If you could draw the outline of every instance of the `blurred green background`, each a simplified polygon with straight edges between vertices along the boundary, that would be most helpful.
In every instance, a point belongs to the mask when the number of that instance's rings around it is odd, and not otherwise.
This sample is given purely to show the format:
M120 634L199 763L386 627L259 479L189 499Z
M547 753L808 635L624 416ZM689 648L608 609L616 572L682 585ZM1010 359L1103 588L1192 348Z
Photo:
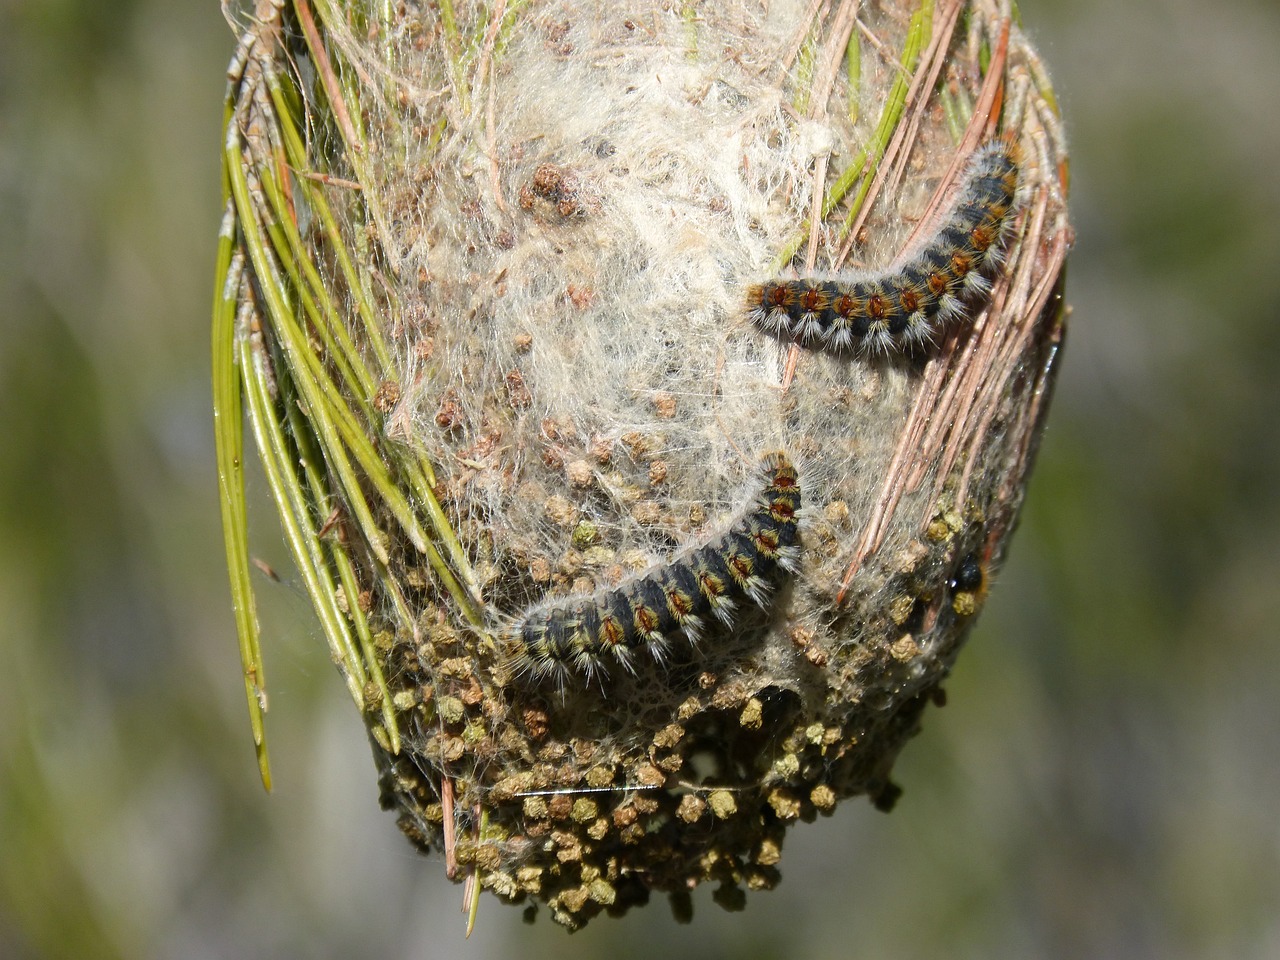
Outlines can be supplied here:
M789 835L779 891L751 896L744 914L725 914L700 890L692 926L676 926L662 901L569 938L543 916L535 926L486 896L472 941L462 946L461 888L445 883L441 862L416 857L378 803L368 748L300 588L260 581L271 703L269 722L276 792L261 792L251 750L221 544L211 433L208 350L224 67L234 43L214 0L9 0L0 18L0 957L491 957L733 958L1280 957L1280 442L1276 373L1280 368L1280 7L1272 0L1025 0L1022 16L1053 70L1073 142L1075 248L1067 291L1075 309L1056 402L1013 555L947 690L895 772L907 793L888 818L859 801ZM251 480L252 550L282 572L290 570L262 479Z

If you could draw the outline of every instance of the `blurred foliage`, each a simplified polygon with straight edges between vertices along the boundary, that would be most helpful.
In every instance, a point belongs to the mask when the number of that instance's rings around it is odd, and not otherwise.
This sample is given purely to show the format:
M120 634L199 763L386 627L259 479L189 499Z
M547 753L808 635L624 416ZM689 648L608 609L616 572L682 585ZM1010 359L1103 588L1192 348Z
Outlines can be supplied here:
M779 891L750 898L744 915L723 914L701 890L692 927L677 927L661 903L573 937L487 902L468 952L478 955L746 958L882 956L1033 956L1268 957L1280 954L1280 850L1272 799L1280 793L1279 597L1280 435L1274 425L1274 372L1280 364L1280 308L1268 281L1280 273L1280 124L1280 9L1261 0L1235 0L1207 9L1191 0L1026 0L1021 12L1053 70L1073 138L1073 200L1078 237L1068 289L1075 310L1054 412L1013 556L948 689L950 705L930 715L896 771L907 792L890 818L857 803L790 834ZM289 571L261 481L254 489L252 549L283 574L280 587L262 581L277 793L262 795L248 738L220 537L209 413L207 313L218 212L218 120L231 37L213 0L28 0L0 9L0 545L0 957L447 955L461 950L460 890L443 882L441 864L416 858L377 806L371 761L309 609Z

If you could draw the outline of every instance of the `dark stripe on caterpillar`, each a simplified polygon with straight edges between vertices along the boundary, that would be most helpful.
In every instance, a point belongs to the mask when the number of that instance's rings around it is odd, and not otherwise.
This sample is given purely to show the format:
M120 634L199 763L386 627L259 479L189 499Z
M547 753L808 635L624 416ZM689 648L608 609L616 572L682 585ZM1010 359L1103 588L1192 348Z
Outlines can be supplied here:
M550 677L563 687L569 678L604 679L617 668L632 674L643 656L662 665L677 640L696 646L704 634L719 624L722 630L734 626L745 601L766 608L783 576L798 567L797 516L802 501L798 473L784 453L766 455L763 461L763 488L726 530L702 543L686 547L673 558L613 587L542 604L529 610L507 633L513 675L536 682Z
M960 195L935 234L896 266L880 271L853 271L796 278L778 278L748 288L748 318L764 331L810 346L841 352L860 350L870 354L911 351L937 341L946 324L968 317L967 306L991 293L990 275L1003 261L1003 250L1015 212L1019 176L1018 149L1011 140L998 138L980 148L969 163Z

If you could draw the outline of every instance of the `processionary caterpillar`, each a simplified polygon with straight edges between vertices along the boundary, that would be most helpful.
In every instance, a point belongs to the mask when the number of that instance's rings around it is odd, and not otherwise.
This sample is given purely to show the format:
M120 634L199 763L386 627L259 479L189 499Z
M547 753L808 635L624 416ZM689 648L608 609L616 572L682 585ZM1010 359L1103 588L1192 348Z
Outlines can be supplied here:
M798 473L786 455L778 452L763 459L763 488L721 534L687 547L670 559L618 584L589 594L550 601L527 612L508 632L516 650L511 662L515 672L535 681L550 677L562 684L570 676L606 678L615 667L632 673L642 655L662 664L678 638L694 646L717 620L724 629L734 626L744 599L762 608L768 605L782 576L798 566L797 517L802 497Z
M805 345L839 351L861 350L869 354L907 352L937 341L946 324L967 317L967 305L991 292L990 273L1003 262L1003 250L1015 212L1019 173L1018 149L1012 141L1001 137L982 146L970 161L958 199L934 235L896 265L880 271L851 271L804 277L775 279L748 288L748 317L763 330Z

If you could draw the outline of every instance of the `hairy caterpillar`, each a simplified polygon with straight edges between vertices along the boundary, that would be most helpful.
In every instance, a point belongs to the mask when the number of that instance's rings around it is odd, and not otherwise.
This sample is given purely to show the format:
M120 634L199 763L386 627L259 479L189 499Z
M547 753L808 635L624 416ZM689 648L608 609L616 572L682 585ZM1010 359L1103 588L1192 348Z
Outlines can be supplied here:
M744 599L764 608L768 603L783 572L794 571L798 563L797 517L802 497L798 473L786 455L779 452L763 458L764 487L725 531L705 542L689 546L668 560L614 587L533 607L508 633L516 649L512 662L515 672L533 680L551 677L562 683L569 676L606 677L615 666L632 673L642 653L661 664L678 635L694 646L715 620L730 628Z
M1001 137L978 149L967 168L962 191L937 232L913 253L894 267L879 271L852 271L806 277L774 279L748 288L749 319L765 331L809 345L840 351L859 349L871 354L908 351L936 341L945 324L966 317L966 302L987 295L992 287L987 275L1002 263L1004 243L1015 211L1019 174L1018 153L1013 141Z

